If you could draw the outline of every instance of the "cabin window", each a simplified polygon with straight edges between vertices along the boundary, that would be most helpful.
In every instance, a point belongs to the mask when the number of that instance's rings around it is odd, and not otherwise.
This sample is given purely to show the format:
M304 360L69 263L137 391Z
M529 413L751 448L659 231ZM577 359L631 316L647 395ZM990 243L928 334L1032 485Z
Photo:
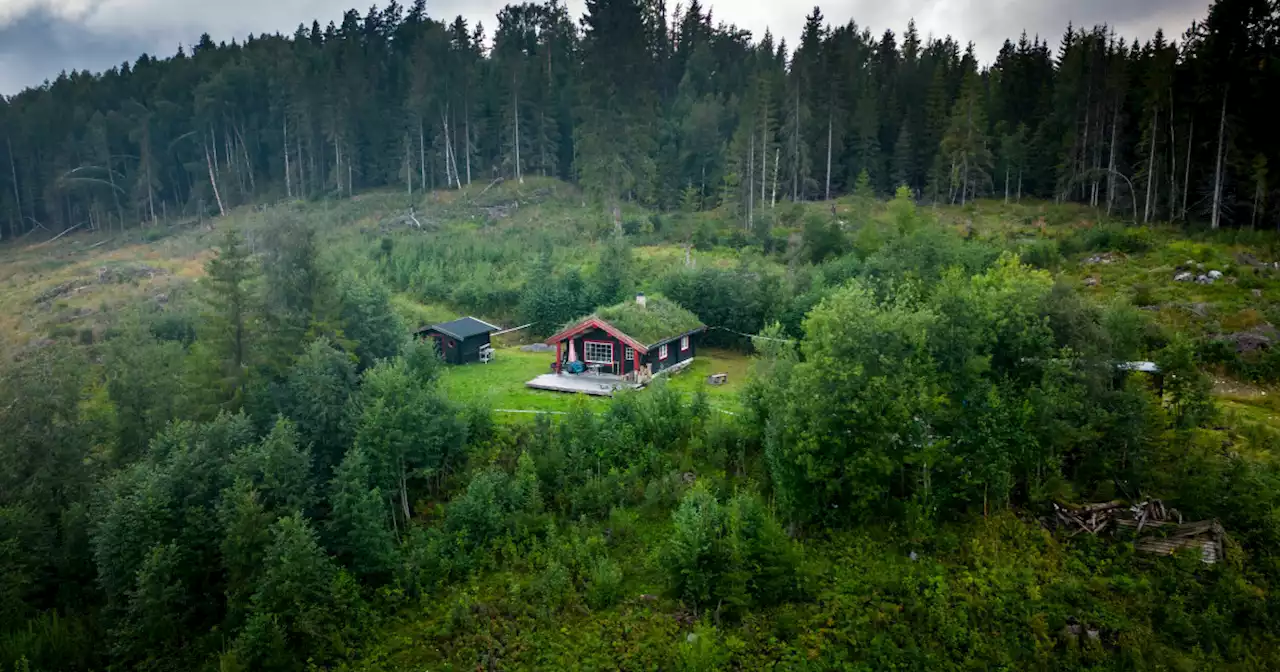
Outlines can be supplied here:
M667 359L668 355L668 346L664 344L659 347L659 359L663 360Z
M613 343L592 341L585 341L583 346L585 362L596 364L609 364L613 363Z
M629 346L625 348L625 360L630 361L634 360L635 356L634 348Z
M680 347L681 351L688 351L690 347L690 336L682 336L680 343Z

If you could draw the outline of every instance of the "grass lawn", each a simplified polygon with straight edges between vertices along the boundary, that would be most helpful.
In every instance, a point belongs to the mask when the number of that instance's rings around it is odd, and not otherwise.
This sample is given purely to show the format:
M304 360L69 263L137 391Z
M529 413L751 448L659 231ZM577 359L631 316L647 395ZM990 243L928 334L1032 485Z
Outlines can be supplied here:
M567 412L580 399L593 409L602 410L610 401L606 398L528 389L524 384L539 375L549 372L554 357L553 353L528 353L515 348L498 348L494 362L487 364L474 364L447 367L442 378L443 389L453 401L465 403L482 403L493 409ZM739 407L737 393L745 382L750 362L749 356L731 351L703 350L688 369L669 379L669 384L690 395L697 389L704 388L708 391L712 408L735 413ZM712 373L729 373L729 383L716 388L706 384L706 377ZM520 417L499 412L498 417Z

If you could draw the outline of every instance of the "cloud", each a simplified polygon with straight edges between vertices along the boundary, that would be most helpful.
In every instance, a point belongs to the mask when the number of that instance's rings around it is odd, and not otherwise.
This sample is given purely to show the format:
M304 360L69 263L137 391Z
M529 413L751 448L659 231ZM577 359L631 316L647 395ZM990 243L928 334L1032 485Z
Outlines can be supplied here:
M263 33L291 33L301 23L338 21L353 0L0 0L0 93L13 93L70 69L103 70L144 53L168 55L207 32L218 42ZM913 17L922 37L951 35L962 43L974 41L982 61L993 59L1004 39L1015 39L1024 30L1056 44L1069 20L1079 27L1108 22L1121 37L1147 39L1161 26L1170 38L1179 37L1192 21L1206 15L1206 0L835 0L820 3L827 23L840 26L852 19L878 36L888 28L900 36ZM811 5L762 0L702 0L718 22L731 23L761 36L767 28L794 48ZM494 33L497 12L507 0L432 0L427 9L435 18L448 19L460 14L472 22L483 21L490 36ZM586 0L567 0L571 13L581 15Z
M80 22L66 19L49 8L40 7L0 24L0 93L15 93L23 87L37 85L65 70L93 69L100 70L135 59L143 52L152 50L152 45L143 46L130 37L99 33L87 28Z

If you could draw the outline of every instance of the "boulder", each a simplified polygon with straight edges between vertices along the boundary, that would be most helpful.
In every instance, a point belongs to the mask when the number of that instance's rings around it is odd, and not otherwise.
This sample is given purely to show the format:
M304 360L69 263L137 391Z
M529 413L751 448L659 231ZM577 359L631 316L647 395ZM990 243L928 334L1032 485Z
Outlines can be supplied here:
M1214 270L1210 270L1207 275L1211 279L1216 281L1220 279L1224 276L1220 271Z
M1174 282L1189 282L1195 279L1192 273L1184 271L1184 272L1177 273L1174 277Z

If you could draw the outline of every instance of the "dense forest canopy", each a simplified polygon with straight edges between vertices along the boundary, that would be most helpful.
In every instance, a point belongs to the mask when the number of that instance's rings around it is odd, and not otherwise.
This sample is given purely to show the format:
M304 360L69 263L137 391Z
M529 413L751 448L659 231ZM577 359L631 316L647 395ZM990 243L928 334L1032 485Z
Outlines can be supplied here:
M1219 0L1180 38L1162 33L1130 40L1106 27L1067 26L1055 45L1042 37L1010 36L992 64L980 65L972 50L949 37L923 39L911 24L899 35L813 10L800 36L756 36L720 22L697 0L671 10L663 0L592 0L578 23L558 0L507 6L498 14L491 42L483 26L432 19L423 0L406 7L394 1L364 14L350 10L337 23L301 25L292 36L263 35L216 45L208 37L167 59L147 55L98 75L75 71L0 102L0 218L7 239L41 227L54 233L76 225L111 228L218 212L249 201L345 194L370 187L433 188L535 174L573 180L600 199L631 199L658 209L732 207L748 223L765 203L819 199L850 192L865 171L869 188L886 197L902 184L929 202L960 202L979 197L1034 197L1085 202L1142 221L1204 220L1215 226L1269 226L1277 217L1269 166L1280 160L1280 138L1269 116L1268 94L1279 80L1277 5L1270 0Z

